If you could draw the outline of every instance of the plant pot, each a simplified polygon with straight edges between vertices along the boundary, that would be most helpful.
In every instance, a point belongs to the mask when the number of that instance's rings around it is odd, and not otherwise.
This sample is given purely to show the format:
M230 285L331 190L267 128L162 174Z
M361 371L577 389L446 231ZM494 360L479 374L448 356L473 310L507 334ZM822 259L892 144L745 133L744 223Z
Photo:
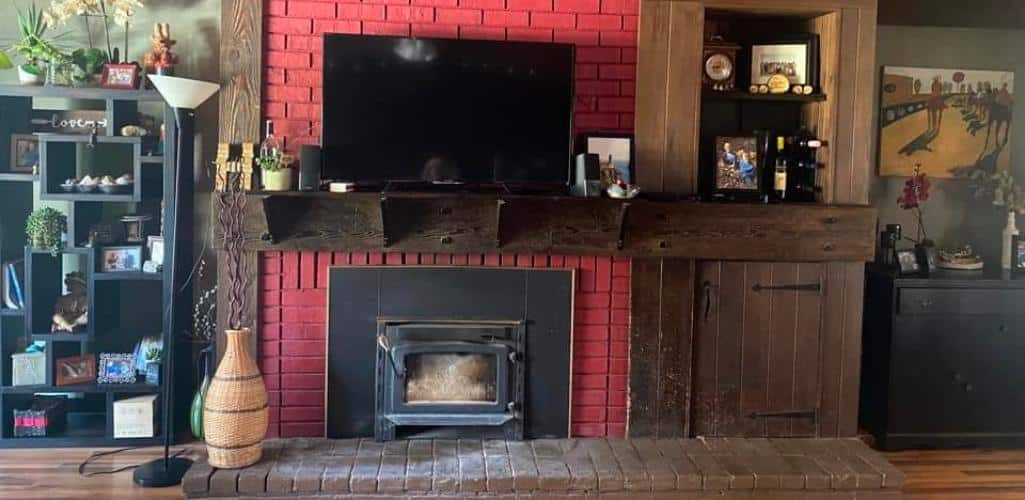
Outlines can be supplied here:
M251 331L245 328L240 330L226 330L226 350L207 391L203 406L203 433L206 441L209 465L217 468L234 469L249 466L259 461L262 455L262 443L267 431L268 419L267 393L262 377L255 361L246 348Z
M17 66L17 71L19 83L23 85L42 85L44 82L44 75L40 74L34 74L27 71L21 66Z
M282 168L274 171L268 170L262 170L263 189L266 191L288 191L292 189L293 181L293 169L289 168Z

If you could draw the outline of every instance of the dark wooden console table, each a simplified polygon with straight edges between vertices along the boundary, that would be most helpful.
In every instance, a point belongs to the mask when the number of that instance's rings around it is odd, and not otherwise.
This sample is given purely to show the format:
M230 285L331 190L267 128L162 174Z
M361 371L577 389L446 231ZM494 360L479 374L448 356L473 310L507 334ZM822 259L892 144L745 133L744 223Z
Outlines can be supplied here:
M963 447L1020 446L1025 444L1025 372L1021 369L1025 355L1025 280L1016 280L999 271L952 271L935 273L929 278L900 278L885 270L870 268L868 272L864 332L861 425L875 436L884 449L902 449L926 447Z

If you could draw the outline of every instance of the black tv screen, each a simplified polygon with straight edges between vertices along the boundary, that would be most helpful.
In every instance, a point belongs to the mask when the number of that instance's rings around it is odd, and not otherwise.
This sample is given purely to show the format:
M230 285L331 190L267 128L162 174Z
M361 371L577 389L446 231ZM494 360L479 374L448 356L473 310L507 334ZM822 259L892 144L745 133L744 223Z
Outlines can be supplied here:
M322 137L324 177L336 180L363 183L378 183L401 180L443 182L553 184L567 184L572 144L573 46L564 44L434 39L325 34Z

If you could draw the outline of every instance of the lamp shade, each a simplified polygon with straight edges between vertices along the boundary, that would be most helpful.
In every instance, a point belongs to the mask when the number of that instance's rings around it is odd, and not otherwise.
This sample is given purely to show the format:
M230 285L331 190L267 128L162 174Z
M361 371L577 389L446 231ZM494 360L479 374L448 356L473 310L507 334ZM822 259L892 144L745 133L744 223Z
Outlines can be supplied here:
M196 109L219 90L219 85L204 81L177 77L154 75L147 75L149 79L157 90L171 107L181 109Z

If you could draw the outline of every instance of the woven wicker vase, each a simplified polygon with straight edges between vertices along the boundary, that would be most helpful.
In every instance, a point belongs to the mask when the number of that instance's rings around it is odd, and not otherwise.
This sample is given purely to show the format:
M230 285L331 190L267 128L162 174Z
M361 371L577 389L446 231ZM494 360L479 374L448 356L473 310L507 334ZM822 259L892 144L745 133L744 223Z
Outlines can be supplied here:
M227 347L224 355L209 386L203 408L203 425L210 465L219 468L231 469L249 466L259 461L262 453L262 442L265 437L268 425L267 391L256 363L246 347L247 341L251 334L250 329L226 330Z

